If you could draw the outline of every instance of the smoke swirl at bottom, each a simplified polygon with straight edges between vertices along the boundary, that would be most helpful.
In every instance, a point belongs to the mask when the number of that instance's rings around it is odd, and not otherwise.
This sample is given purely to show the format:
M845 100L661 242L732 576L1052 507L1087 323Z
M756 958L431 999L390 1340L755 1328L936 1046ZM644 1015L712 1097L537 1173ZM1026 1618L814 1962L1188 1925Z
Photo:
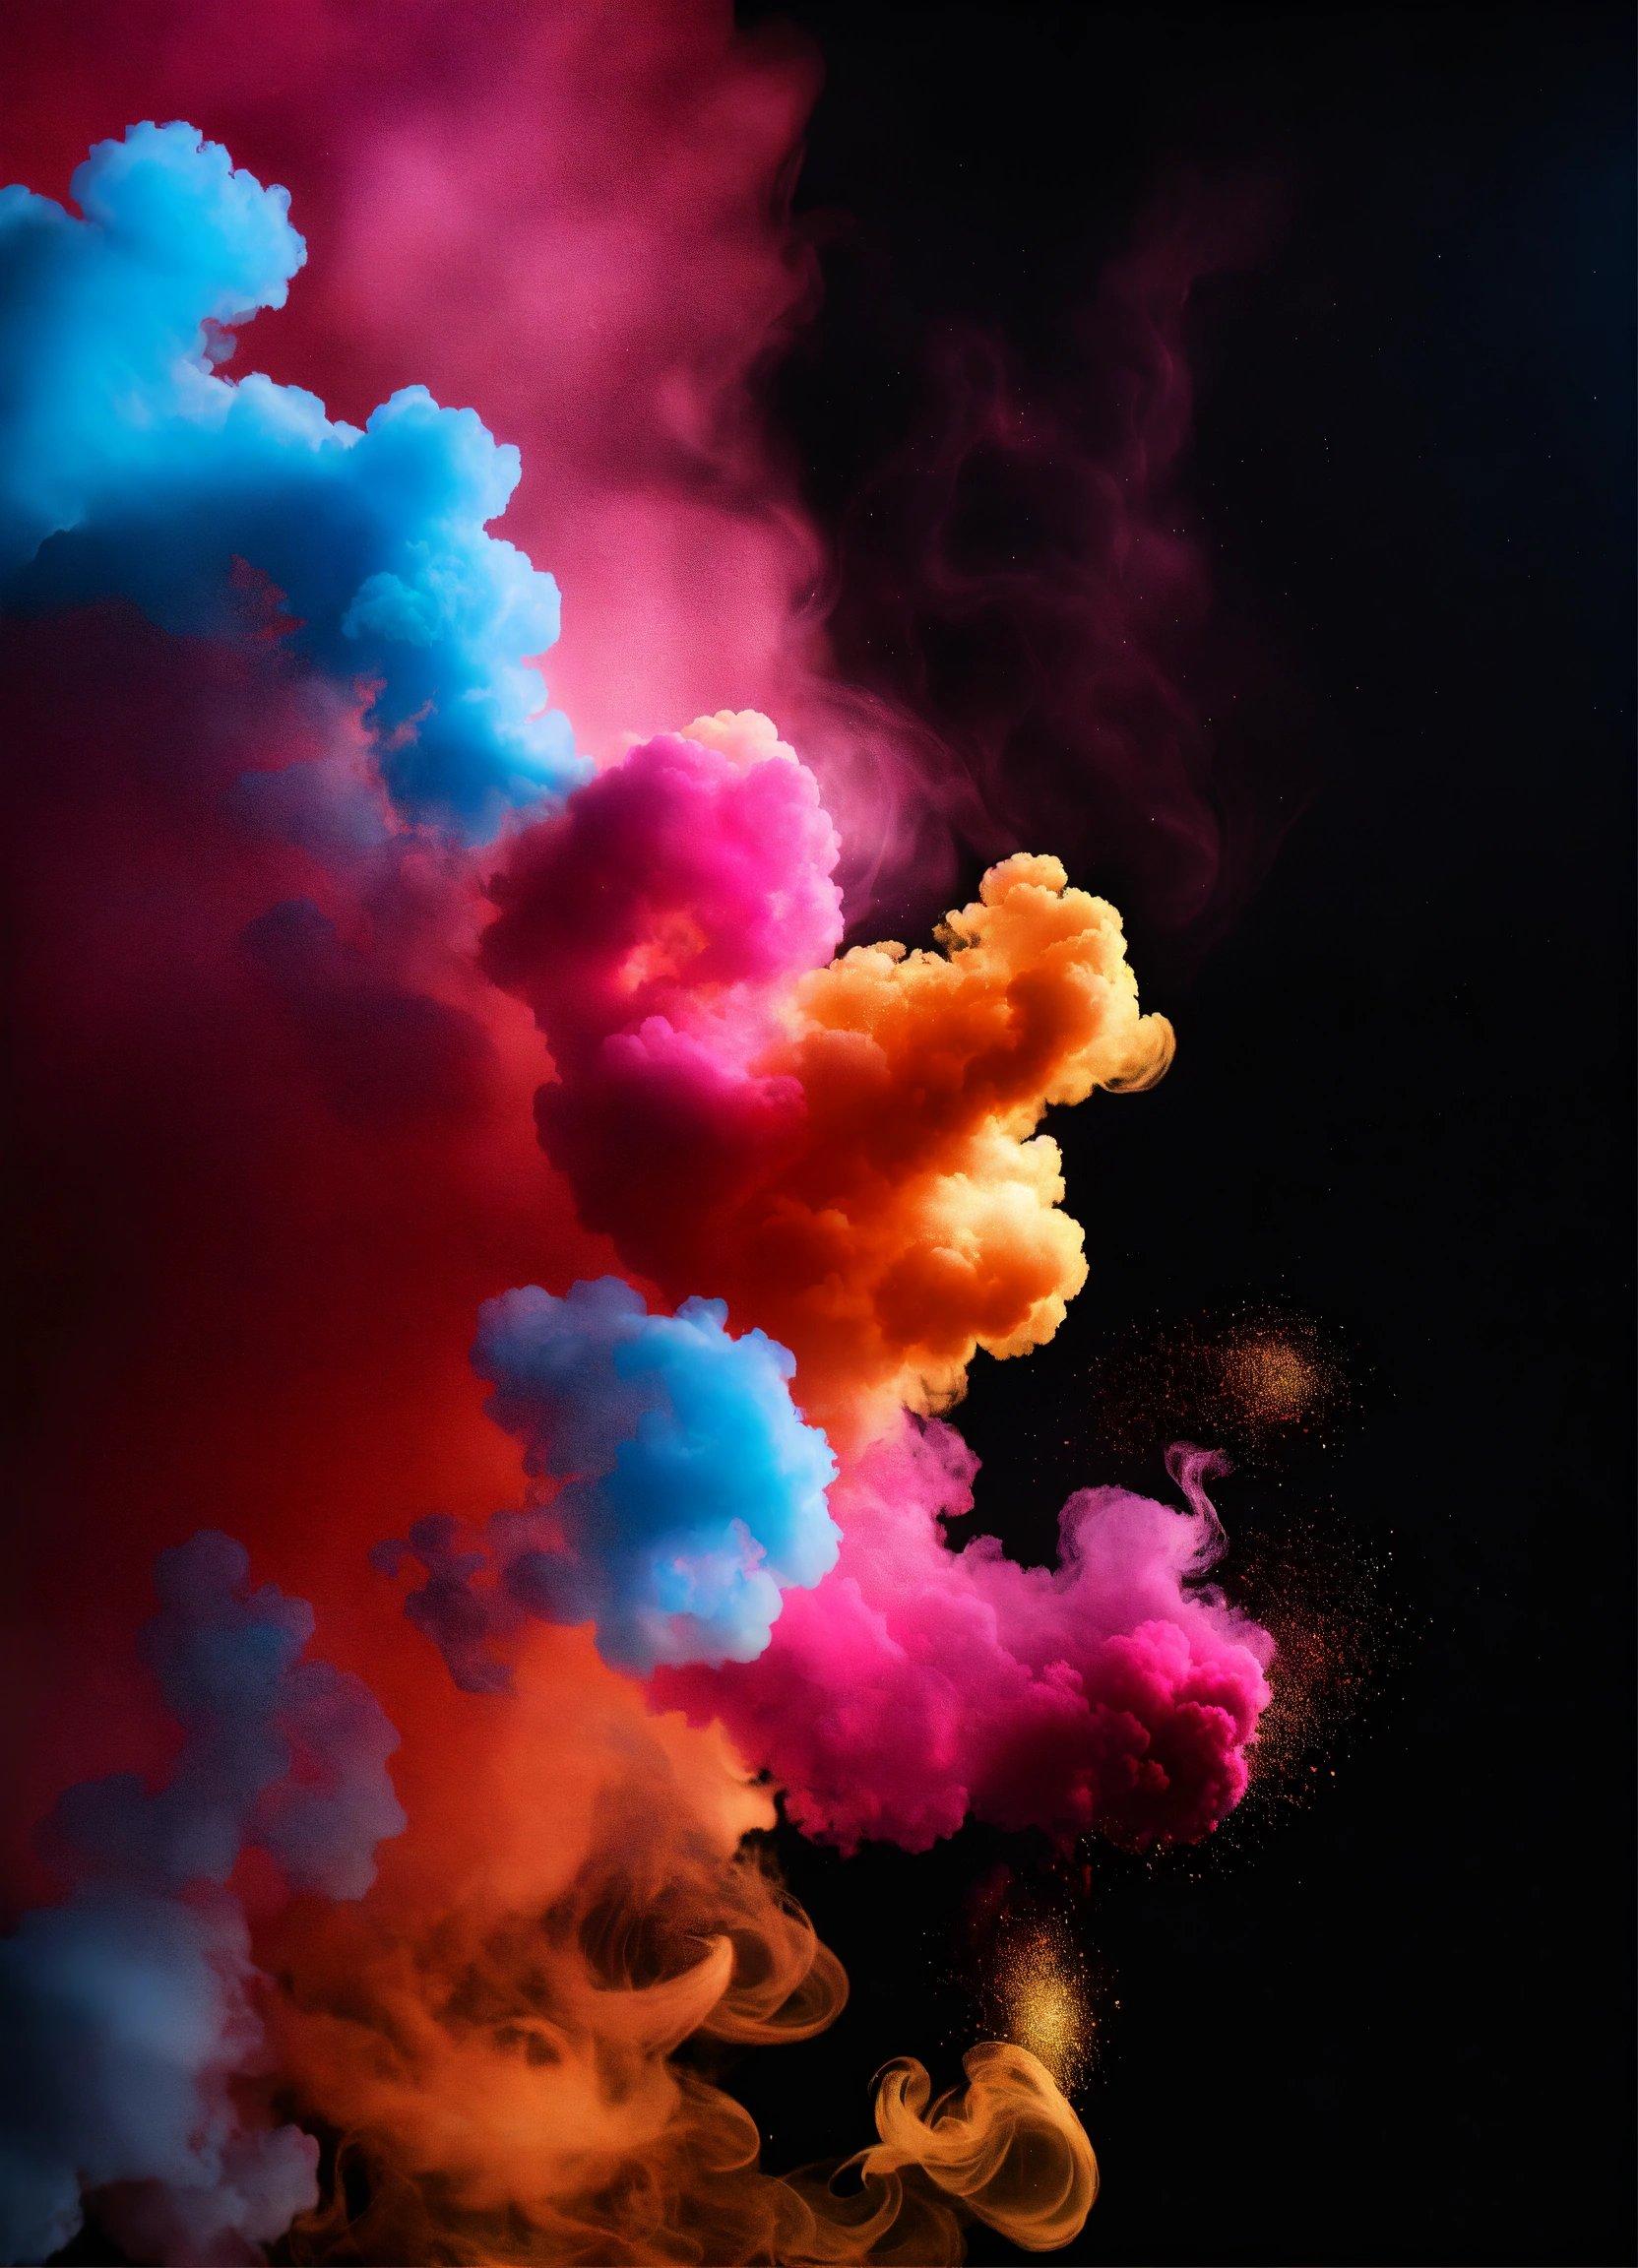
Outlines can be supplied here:
M574 2262L943 2261L962 2257L964 2223L975 2215L1022 2245L1050 2249L1075 2236L1097 2193L1097 2163L1075 2113L1044 2067L1023 2048L986 2043L968 2053L965 2087L937 2101L919 2064L895 2062L877 2080L876 2140L844 2168L779 2177L761 2169L756 2125L712 2074L733 2047L799 2042L829 2025L847 1998L843 1970L744 1839L774 1819L769 1793L751 1784L720 1732L650 1713L637 1689L599 1663L585 1631L535 1633L509 1696L451 1694L434 1724L407 1737L402 1778L411 1828L384 1853L379 1881L358 1905L291 1909L273 1956L281 1986L272 2019L284 2079L306 2110L345 2136L330 2203L296 2228L295 2248L307 2258Z

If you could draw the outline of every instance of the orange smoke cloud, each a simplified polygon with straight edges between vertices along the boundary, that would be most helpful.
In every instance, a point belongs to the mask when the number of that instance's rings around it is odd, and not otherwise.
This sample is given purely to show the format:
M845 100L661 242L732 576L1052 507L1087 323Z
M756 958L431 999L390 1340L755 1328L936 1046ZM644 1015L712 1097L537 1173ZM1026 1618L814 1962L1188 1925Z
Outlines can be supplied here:
M932 2106L926 2072L908 2060L881 2076L876 2143L853 2161L846 2189L813 2173L787 2181L761 2170L755 2124L704 2066L731 2046L801 2041L832 2021L847 1995L843 1972L743 1837L773 1821L771 1796L748 1782L722 1733L648 1713L639 1690L599 1664L584 1632L537 1632L511 1697L468 1696L407 1746L403 1781L412 1823L364 1902L287 1916L273 1964L283 1984L273 2018L284 2076L307 2110L341 2130L369 2201L354 2215L343 2193L297 2236L321 2256L560 2262L957 2260L964 2218L976 2214L1023 2245L1058 2246L1078 2230L1096 2192L1096 2163L1076 2116L1043 2067L1020 2049L990 2046L972 2051L966 2088Z
M911 2058L883 2073L875 2110L882 2143L859 2160L866 2181L898 2168L915 2168L1011 2241L1033 2251L1059 2248L1078 2235L1097 2196L1098 2165L1084 2130L1043 2063L1026 2048L989 2041L971 2049L963 2059L968 2085L945 2096L928 2111L930 2089L925 2072Z
M804 980L797 990L794 1036L769 1066L796 1077L808 1103L806 1141L797 1166L762 1198L754 1306L760 1320L798 1351L802 1391L825 1412L862 1397L874 1415L901 1405L928 1413L957 1399L976 1352L1014 1356L1050 1340L1087 1276L1082 1228L1060 1208L1065 1194L1058 1144L1036 1131L1046 1106L1084 1102L1097 1088L1127 1092L1151 1086L1167 1068L1175 1043L1166 1018L1141 1014L1119 915L1108 903L1071 886L1057 858L1017 854L984 875L978 901L951 914L936 932L942 951L914 951L889 943L856 948Z

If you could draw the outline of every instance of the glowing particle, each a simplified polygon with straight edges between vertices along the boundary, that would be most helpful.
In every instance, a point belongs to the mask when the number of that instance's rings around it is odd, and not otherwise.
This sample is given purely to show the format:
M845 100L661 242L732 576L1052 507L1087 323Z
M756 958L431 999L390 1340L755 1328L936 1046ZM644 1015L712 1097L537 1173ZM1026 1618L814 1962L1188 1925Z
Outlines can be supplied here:
M1043 1919L1017 1925L1003 1937L993 1981L994 2016L1009 2039L1034 2053L1068 2094L1083 2078L1094 2047L1095 2019L1091 2011L1084 1959L1062 1922Z

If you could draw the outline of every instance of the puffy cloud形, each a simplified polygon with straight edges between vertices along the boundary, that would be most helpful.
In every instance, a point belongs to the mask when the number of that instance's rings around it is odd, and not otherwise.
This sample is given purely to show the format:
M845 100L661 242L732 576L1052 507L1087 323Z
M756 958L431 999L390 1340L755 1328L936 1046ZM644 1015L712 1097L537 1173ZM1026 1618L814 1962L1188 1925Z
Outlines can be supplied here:
M1115 909L1072 885L1056 859L1019 855L990 870L976 902L948 916L933 951L881 943L830 957L841 928L834 836L811 778L763 718L712 719L640 746L515 844L493 886L500 912L483 939L485 966L533 1008L556 1066L536 1104L542 1146L571 1178L589 1227L610 1233L628 1264L675 1296L707 1292L794 1351L800 1402L842 1441L870 1431L902 1404L930 1412L957 1397L976 1352L1015 1354L1049 1339L1086 1275L1081 1228L1065 1212L1058 1146L1037 1130L1046 1107L1154 1082L1171 1058L1170 1024L1143 1013Z
M1225 1546L1205 1486L1216 1461L1204 1451L1177 1449L1170 1462L1187 1509L1173 1508L1111 1486L1081 1491L1063 1507L1056 1568L1020 1566L988 1536L952 1550L945 1524L970 1512L976 1461L949 1426L906 1424L846 1473L835 1493L844 1539L837 1569L813 1593L791 1599L763 1658L743 1667L660 1676L657 1698L720 1720L750 1761L775 1773L797 1825L849 1849L871 1837L921 1850L974 1816L1005 1829L1037 1827L1063 1838L1096 1830L1133 1847L1197 1839L1213 1828L1244 1794L1274 1642L1204 1580Z
M480 1688L506 1681L489 1642L528 1614L562 1623L592 1623L604 1659L627 1669L751 1659L765 1647L788 1588L812 1586L834 1562L838 1540L825 1497L836 1468L823 1434L801 1420L790 1400L791 1356L759 1331L730 1335L723 1302L690 1298L673 1316L652 1314L627 1284L608 1278L577 1284L563 1298L530 1287L488 1301L481 1314L472 1364L492 1386L489 1414L520 1441L535 1499L525 1511L499 1513L472 1550L462 1547L448 1520L418 1522L408 1542L426 1578L409 1598L410 1614L439 1643L459 1682ZM407 1547L393 1544L377 1556L396 1569Z
M503 513L520 474L517 450L497 445L472 410L443 410L421 386L401 389L359 427L331 420L315 395L257 375L226 377L234 324L283 302L305 254L283 190L264 187L189 125L146 123L94 148L73 176L81 216L16 186L0 193L0 379L9 447L0 473L0 597L32 608L123 597L168 630L279 632L313 665L360 690L380 770L401 813L472 840L490 836L508 810L562 794L584 772L564 718L548 711L534 660L558 638L557 586L486 526Z

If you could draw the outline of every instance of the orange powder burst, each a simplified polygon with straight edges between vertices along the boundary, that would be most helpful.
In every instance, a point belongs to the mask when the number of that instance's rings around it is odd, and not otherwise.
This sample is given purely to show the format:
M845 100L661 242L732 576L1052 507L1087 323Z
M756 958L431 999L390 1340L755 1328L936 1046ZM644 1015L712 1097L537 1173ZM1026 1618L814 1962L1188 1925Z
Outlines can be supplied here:
M1240 1466L1280 1470L1297 1453L1330 1445L1355 1406L1360 1359L1330 1328L1282 1304L1249 1303L1235 1310L1135 1326L1107 1345L1087 1383L1086 1398L1098 1450L1104 1456L1150 1457L1170 1439L1185 1438L1221 1447Z

